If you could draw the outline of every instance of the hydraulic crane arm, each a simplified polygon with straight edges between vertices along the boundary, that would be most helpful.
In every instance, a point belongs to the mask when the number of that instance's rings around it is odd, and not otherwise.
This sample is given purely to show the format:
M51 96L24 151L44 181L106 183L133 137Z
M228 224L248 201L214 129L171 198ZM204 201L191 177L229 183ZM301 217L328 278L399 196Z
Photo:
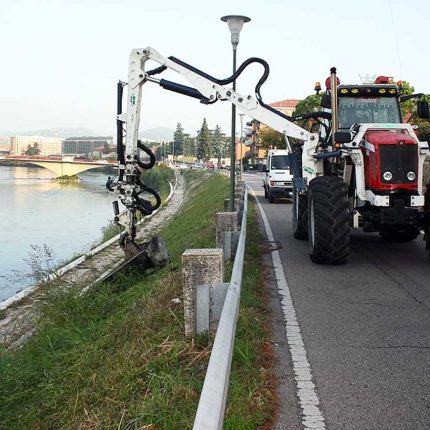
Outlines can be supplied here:
M127 122L126 154L132 154L136 147L142 91L142 85L147 81L155 82L167 89L200 99L204 103L212 103L218 100L228 100L244 113L288 137L304 141L310 138L311 133L290 121L288 117L266 105L262 106L261 101L250 95L242 95L219 83L229 81L229 79L223 80L218 80L186 63L173 57L165 58L152 48L148 47L144 49L134 49L130 55L129 72L128 107L127 114L120 119ZM148 60L152 60L163 66L178 73L193 86L188 87L168 81L155 79L145 72L145 65Z
M297 139L304 144L302 162L305 169L306 160L313 157L318 143L318 135L311 133L292 122L291 118L265 104L260 96L260 88L267 78L269 71L269 66L265 61L258 58L251 58L245 61L231 77L222 80L217 79L194 67L174 57L166 58L150 47L141 49L132 49L129 61L129 71L127 105L127 111L122 113L122 91L125 84L119 83L119 97L117 121L118 131L118 143L119 179L110 183L110 189L117 189L120 194L119 198L126 207L125 211L119 215L118 204L115 208L116 221L126 229L123 235L123 245L131 241L134 247L136 216L136 210L142 211L142 200L138 195L143 191L148 191L140 180L141 168L149 168L142 165L139 154L139 148L149 153L146 149L138 140L142 91L143 85L148 82L156 83L166 89L198 99L205 104L211 104L219 101L229 101L246 114L260 122L283 134L290 154L290 162L297 188L301 190L306 186L306 182L299 170L299 162L290 145L289 138ZM264 74L257 84L255 91L255 96L240 94L225 86L235 81L247 66L255 62L264 66ZM157 79L153 76L160 73L167 69L173 70L178 73L193 86L191 87L163 79ZM160 65L157 69L146 71L146 63L149 59ZM310 166L308 173L311 177L317 174ZM125 142L123 143L124 123L126 130Z

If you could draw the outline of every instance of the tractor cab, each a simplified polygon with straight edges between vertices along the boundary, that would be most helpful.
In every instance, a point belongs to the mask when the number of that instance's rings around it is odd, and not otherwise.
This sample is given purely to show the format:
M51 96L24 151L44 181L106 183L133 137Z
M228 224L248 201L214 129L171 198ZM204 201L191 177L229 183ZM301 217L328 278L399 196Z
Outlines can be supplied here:
M384 84L380 85L376 84L358 86L350 85L339 85L337 89L338 101L338 130L349 130L352 125L357 124L380 124L384 123L397 124L402 122L399 101L398 97L399 93L397 85Z

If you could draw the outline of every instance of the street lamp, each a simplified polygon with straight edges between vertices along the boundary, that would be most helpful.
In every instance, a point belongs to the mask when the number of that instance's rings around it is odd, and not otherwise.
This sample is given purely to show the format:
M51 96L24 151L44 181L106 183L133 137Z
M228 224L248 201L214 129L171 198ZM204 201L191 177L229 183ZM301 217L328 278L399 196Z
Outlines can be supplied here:
M243 119L245 115L244 113L239 113L241 129L240 140L240 166L239 175L240 179L242 179L243 167L242 150L243 148Z
M244 23L251 21L249 17L238 15L228 15L221 18L222 22L227 22L231 35L231 41L233 49L233 75L236 71L236 58L237 48L239 41L239 35ZM235 178L235 139L236 117L236 108L234 104L232 104L232 129L231 134L230 157L230 194L229 207L230 211L234 211ZM236 83L234 79L233 84L233 91L236 91Z

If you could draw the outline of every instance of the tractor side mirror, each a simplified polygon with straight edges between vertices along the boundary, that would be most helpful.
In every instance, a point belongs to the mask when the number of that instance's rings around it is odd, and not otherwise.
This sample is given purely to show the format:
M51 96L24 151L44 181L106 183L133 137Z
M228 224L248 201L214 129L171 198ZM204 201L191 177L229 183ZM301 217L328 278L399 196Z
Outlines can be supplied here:
M334 133L334 141L337 143L350 143L353 139L353 137L351 133L349 132L339 132L339 131Z
M331 109L331 96L327 94L323 94L321 98L321 107L329 109Z
M429 119L430 117L429 103L427 101L423 100L419 100L418 102L417 100L417 113L419 118L424 119Z

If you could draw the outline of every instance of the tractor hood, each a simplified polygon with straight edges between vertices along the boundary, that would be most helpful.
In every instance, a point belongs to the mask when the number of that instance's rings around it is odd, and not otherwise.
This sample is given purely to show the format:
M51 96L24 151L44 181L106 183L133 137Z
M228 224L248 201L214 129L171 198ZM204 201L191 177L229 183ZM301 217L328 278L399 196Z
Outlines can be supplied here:
M412 137L404 130L369 130L365 135L365 141L373 145L408 145L417 144L416 140Z

